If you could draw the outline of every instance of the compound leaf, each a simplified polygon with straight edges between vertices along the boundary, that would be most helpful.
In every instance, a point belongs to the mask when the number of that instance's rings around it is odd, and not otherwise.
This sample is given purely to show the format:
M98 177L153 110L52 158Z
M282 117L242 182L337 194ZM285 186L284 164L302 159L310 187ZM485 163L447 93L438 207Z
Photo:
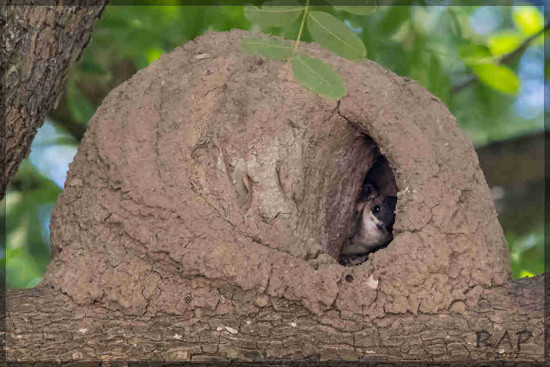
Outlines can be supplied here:
M281 60L287 58L291 56L293 51L293 47L289 44L276 39L260 38L246 38L241 40L241 49L244 53L249 54L256 54L261 55L269 59L277 60Z
M307 24L309 31L314 41L333 52L343 57L354 60L366 57L366 49L360 38L344 23L332 15L324 12L317 11L313 11L308 14Z
M348 0L345 2L345 6L341 6L342 0L326 0L337 10L343 11L354 14L359 15L368 15L373 13L377 10L378 0Z
M271 27L284 27L295 21L304 10L304 7L300 6L295 2L298 6L275 6L279 1L272 1L266 3L260 8L253 6L246 6L244 10L245 16L250 22L259 24L259 25ZM287 0L286 4L288 4Z
M293 72L297 80L307 88L320 95L336 99L342 98L346 93L346 89L342 80L333 70L332 67L317 59L306 55L300 54L293 58L292 63Z
M377 11L377 6L334 6L335 9L340 11L344 11L352 14L364 16L364 15L368 15L372 14Z

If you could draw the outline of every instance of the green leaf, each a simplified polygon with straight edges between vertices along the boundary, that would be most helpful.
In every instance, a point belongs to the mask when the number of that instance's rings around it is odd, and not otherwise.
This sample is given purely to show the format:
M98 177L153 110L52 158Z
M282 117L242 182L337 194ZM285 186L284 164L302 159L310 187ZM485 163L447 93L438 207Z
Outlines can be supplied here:
M507 31L493 36L489 39L487 43L490 50L493 55L497 56L506 54L514 50L522 43L523 37L516 32L512 31Z
M164 52L164 50L160 48L156 47L151 47L147 49L146 49L145 53L148 63L151 63L159 58Z
M105 72L102 66L92 60L90 60L86 58L84 58L80 65L80 68L85 72L91 74L101 74Z
M6 261L7 265L6 274L6 279L8 287L12 289L25 288L31 287L37 284L44 274L39 264L37 264L34 257L22 249L14 250L6 250Z
M519 278L530 277L534 277L536 274L531 273L525 270L521 271Z
M385 38L388 38L398 31L405 23L411 21L411 9L414 7L408 6L390 6L387 11L381 12L381 20L378 21L377 28L377 33L378 33Z
M472 69L481 82L494 89L502 92L515 95L519 91L520 85L520 81L517 75L509 68L503 65L487 64L481 64L477 65L471 65Z
M515 7L512 13L512 17L513 21L516 26L524 35L529 36L533 35L540 31L544 26L544 16L536 7L532 6L524 5L526 6L519 6Z
M50 249L48 239L43 231L43 223L51 214L51 210L61 190L53 181L43 175L31 164L29 160L25 159L11 182L6 198L6 210L4 214L0 213L0 218L3 222L6 238L6 247L3 255L7 262L6 267L8 286L12 288L20 288L34 284L36 279L40 279L50 260Z
M378 0L346 0L346 6L340 6L342 0L326 0L333 5L334 9L358 15L369 15L373 13L377 10Z
M429 91L440 98L445 102L448 100L448 96L451 86L451 85L448 73L444 70L441 64L439 58L435 54L431 54L430 56L429 71L428 76L429 77L425 78L426 82L426 86Z
M246 38L241 40L241 49L243 53L250 54L258 54L263 56L269 59L279 60L287 58L291 56L293 52L293 48L289 43L280 41L276 39L260 38Z
M363 16L372 14L376 12L378 8L376 7L378 6L334 6L335 9L341 11L347 12L352 14L359 15Z
M245 6L244 13L246 17L251 23L255 23L263 26L276 27L283 27L288 25L296 20L304 10L304 7L300 6L297 2L293 1L291 2L296 4L296 6L275 6L281 1L270 1L272 2L267 2L260 8L253 6ZM287 0L286 4L288 4Z
M87 123L91 118L95 112L94 108L90 102L82 92L78 85L75 83L74 79L69 76L66 89L67 98L69 109L74 120L80 123Z
M320 95L336 99L342 98L346 93L346 89L342 80L333 70L332 67L319 60L309 56L301 54L292 59L292 65L293 72L297 80L303 84L307 88Z
M487 60L492 58L491 53L487 46L472 44L467 44L459 47L458 52L461 57L465 62L465 63L469 65L482 64L487 63Z
M312 11L308 15L307 23L309 32L314 40L322 46L341 56L354 60L366 57L366 50L364 45L360 38L340 20L328 13L316 11Z

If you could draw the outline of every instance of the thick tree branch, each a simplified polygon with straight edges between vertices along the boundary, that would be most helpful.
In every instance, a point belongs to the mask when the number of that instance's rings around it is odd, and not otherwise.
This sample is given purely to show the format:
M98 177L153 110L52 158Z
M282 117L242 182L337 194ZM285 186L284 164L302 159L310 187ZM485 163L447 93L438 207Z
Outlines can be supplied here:
M8 60L2 70L3 80L2 101L5 113L0 124L0 149L3 160L1 167L2 177L0 184L0 200L4 196L9 180L15 173L22 159L28 155L32 141L39 127L43 124L46 113L57 103L70 65L79 57L90 39L93 25L102 13L107 1L96 1L94 6L35 6L44 4L40 1L28 1L23 5L11 5L6 7L0 22L4 29L2 44L2 52L3 60Z
M8 360L12 362L56 360L150 360L183 361L231 360L260 361L283 356L288 360L319 360L364 358L374 360L426 359L440 354L449 361L479 360L492 361L499 352L505 361L542 361L544 352L543 293L544 276L537 277L514 280L507 286L489 289L473 288L464 302L470 309L464 313L448 311L437 314L403 315L390 315L379 321L376 328L363 329L359 322L336 323L337 318L326 317L322 319L313 318L301 305L283 300L262 308L259 314L249 316L233 314L219 315L203 309L184 315L170 315L150 317L129 316L121 312L107 310L99 306L83 307L75 305L70 298L56 291L42 287L26 290L9 291L9 315L7 325Z

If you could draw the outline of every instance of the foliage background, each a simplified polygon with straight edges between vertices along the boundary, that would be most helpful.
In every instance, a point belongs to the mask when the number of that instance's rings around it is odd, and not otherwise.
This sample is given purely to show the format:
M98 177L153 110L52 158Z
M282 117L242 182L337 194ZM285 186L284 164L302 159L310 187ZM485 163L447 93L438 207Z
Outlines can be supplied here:
M381 6L371 15L361 16L335 10L329 6L321 8L342 20L361 38L367 49L367 57L400 75L414 79L444 101L476 147L510 246L513 277L530 276L544 272L544 212L543 201L544 189L543 150L536 149L545 138L543 121L550 69L542 33L545 9L542 2L533 1L529 3L510 1L510 6L427 6L423 3L413 6ZM6 246L0 255L6 259L8 288L32 287L38 284L49 263L49 219L57 197L64 184L65 174L85 131L87 122L108 92L165 53L210 30L225 31L235 28L260 30L292 39L297 38L299 22L285 29L259 27L250 23L244 16L243 6L119 6L109 5L95 28L92 39L80 62L73 65L65 86L65 92L57 109L51 111L33 143L30 156L22 164L11 184L5 201ZM528 174L518 178L510 167L520 167ZM311 38L306 30L301 39L309 42Z

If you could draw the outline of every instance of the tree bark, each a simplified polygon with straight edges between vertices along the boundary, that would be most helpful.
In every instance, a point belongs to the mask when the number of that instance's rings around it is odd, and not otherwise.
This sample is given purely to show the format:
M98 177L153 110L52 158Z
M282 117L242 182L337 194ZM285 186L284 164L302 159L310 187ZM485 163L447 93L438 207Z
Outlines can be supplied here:
M62 93L62 86L71 64L79 58L90 39L94 22L99 19L107 1L84 2L82 7L73 2L68 6L57 0L53 6L44 6L44 1L27 1L22 5L9 5L4 8L0 24L3 28L2 51L2 59L8 62L2 62L3 87L2 100L5 113L0 124L0 149L3 161L0 168L2 175L0 182L0 200L4 197L10 179L15 173L21 161L29 154L32 141L39 127L43 124L46 113L56 105Z
M259 315L253 317L254 322L242 316L237 318L231 313L210 318L208 313L197 312L184 315L129 316L121 312L114 312L99 306L84 307L75 305L68 296L46 287L10 291L7 330L7 355L9 361L129 360L191 361L224 360L264 361L274 358L292 360L311 360L358 359L392 361L410 360L469 361L488 362L496 360L527 362L531 366L544 360L543 296L544 276L514 280L509 285L482 290L480 286L472 289L466 303L468 309L465 313L460 307L436 314L403 315L389 314L375 321L375 325L367 330L361 330L361 323L341 322L336 315L327 315L318 319L297 303L283 300L262 308ZM242 294L231 299L226 298L226 307L239 303Z

